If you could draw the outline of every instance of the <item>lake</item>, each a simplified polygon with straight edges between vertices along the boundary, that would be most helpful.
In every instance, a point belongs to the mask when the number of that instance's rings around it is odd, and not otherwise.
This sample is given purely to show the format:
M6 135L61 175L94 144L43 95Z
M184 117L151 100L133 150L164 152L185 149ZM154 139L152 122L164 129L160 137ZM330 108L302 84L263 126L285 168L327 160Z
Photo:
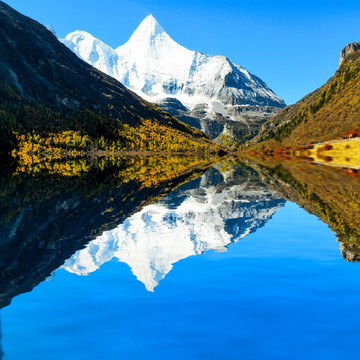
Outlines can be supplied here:
M358 353L360 311L359 307L360 291L360 181L358 171L291 161L269 159L251 160L172 157L156 157L86 160L55 164L6 165L1 169L0 254L1 358L6 359L263 359L354 359Z

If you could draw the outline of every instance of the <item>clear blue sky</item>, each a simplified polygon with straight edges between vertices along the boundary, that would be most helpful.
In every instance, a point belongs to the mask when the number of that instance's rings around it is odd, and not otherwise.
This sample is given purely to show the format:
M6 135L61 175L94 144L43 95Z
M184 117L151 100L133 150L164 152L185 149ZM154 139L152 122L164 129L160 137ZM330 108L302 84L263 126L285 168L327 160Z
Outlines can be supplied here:
M243 66L266 82L288 105L295 102L327 81L336 70L341 49L348 43L360 40L360 0L327 1L291 0L286 1L244 0L235 1L227 0L179 0L175 1L163 0L85 0L9 0L5 2L26 15L31 17L45 25L52 24L58 35L63 38L70 32L78 29L87 31L111 46L116 47L125 43L144 17L151 13L175 41L188 48L210 54L220 54Z

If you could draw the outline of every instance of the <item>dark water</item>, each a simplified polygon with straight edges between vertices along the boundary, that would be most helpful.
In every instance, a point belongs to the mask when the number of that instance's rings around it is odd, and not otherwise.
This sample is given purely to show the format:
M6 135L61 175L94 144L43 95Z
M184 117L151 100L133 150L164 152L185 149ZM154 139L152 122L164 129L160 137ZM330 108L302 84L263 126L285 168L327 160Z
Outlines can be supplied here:
M37 169L10 165L2 170L0 276L0 294L3 359L317 359L354 359L358 352L360 310L359 224L360 180L355 172L301 163L260 161L246 164L231 159L212 165L207 159L165 158L124 159L105 162L49 166Z

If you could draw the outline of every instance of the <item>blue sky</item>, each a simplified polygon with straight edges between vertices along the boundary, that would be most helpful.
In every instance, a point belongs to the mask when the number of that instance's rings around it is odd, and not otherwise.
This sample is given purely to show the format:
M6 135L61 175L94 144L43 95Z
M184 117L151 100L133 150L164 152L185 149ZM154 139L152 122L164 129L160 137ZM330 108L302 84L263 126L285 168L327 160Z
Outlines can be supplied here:
M237 1L225 0L179 0L175 1L155 0L134 0L130 1L116 0L32 0L7 0L8 4L24 14L31 17L45 25L52 24L58 35L63 38L70 32L78 29L87 31L111 46L116 47L125 43L144 17L151 13L175 41L188 48L210 54L222 54L264 80L288 104L294 103L327 81L336 70L341 49L348 43L360 40L360 0L326 1L291 0L285 1L241 0Z

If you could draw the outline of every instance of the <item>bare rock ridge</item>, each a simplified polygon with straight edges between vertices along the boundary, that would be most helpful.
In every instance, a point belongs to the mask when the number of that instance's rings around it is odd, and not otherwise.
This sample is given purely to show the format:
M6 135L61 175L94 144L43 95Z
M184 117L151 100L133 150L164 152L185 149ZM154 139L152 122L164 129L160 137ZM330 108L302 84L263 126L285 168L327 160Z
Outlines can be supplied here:
M340 61L339 66L341 66L347 57L353 53L358 50L360 50L360 42L355 42L345 46L340 55Z

